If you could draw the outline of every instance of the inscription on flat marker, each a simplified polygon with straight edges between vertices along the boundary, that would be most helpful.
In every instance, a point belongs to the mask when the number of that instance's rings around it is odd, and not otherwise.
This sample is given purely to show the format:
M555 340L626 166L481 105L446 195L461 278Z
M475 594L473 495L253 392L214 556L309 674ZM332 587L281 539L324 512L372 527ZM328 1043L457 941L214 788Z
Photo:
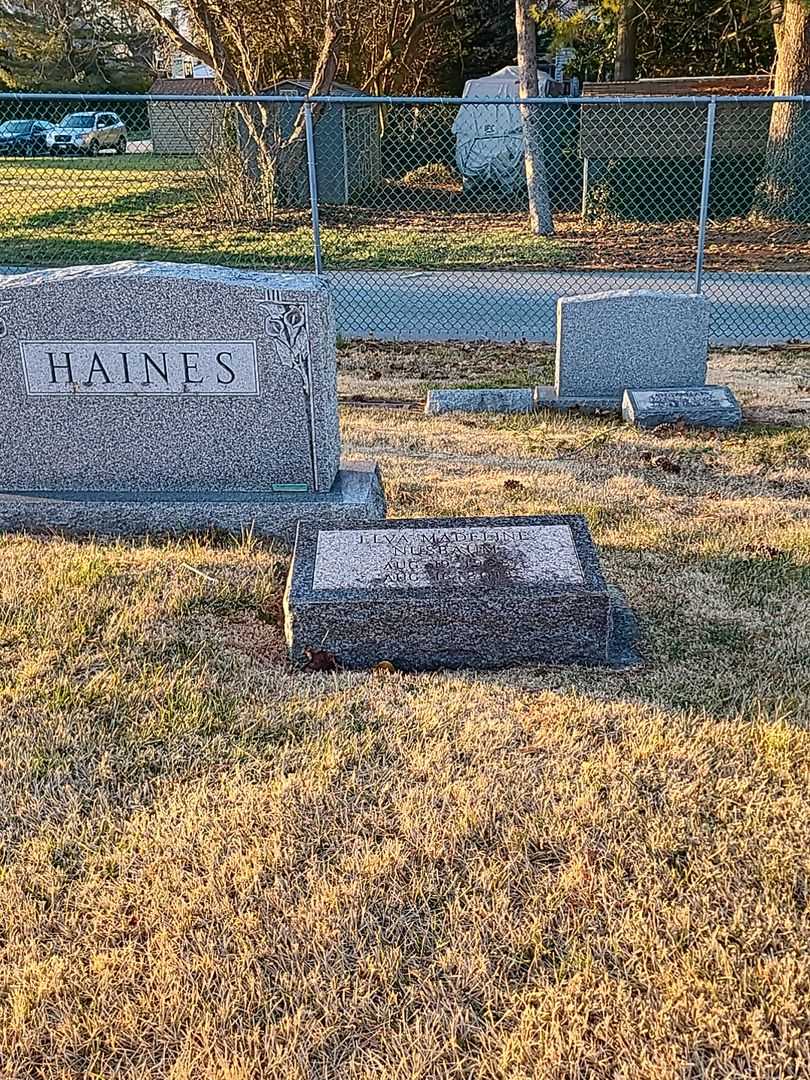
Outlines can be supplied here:
M255 341L163 341L134 342L22 341L20 347L26 390L28 397L71 394L116 395L175 395L180 394L242 396L257 397L259 392Z
M569 525L540 525L536 526L514 526L384 529L322 531L318 534L312 589L371 588L427 588L439 585L493 585L558 583L584 585L584 576Z
M606 585L585 519L578 515L537 515L516 517L399 519L342 525L300 523L284 599L285 633L293 659L309 665L315 650L332 654L340 666L347 669L370 668L385 662L398 670L491 669L520 663L609 665L620 667L636 662L634 621L618 593Z
M627 389L623 397L622 410L624 419L642 428L652 428L663 424L682 421L690 425L714 428L734 428L741 422L742 416L739 404L729 386L707 385L697 388Z
M716 399L713 393L704 389L694 389L696 390L673 391L647 391L643 399L649 406L675 409L680 408L687 408L697 405L714 403ZM639 392L635 393L640 396Z

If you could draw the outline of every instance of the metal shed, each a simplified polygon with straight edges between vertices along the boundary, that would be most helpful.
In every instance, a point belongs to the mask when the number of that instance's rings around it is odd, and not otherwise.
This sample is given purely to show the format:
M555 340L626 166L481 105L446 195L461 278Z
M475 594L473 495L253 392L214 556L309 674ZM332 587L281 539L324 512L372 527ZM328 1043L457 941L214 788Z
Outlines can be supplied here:
M345 106L331 103L321 109L314 135L319 200L327 204L344 205L379 182L381 169L379 120L377 109L374 105ZM199 154L216 147L224 135L227 104L214 101L150 101L149 117L153 151L157 154ZM214 78L156 79L150 90L151 94L186 96L212 95L217 93ZM291 100L274 106L274 131L283 138L292 131L301 104ZM312 85L307 80L285 79L265 88L261 93L276 96L305 96ZM329 95L337 99L362 96L362 91L343 84L333 84ZM249 150L250 138L244 125L237 123L238 136L244 150ZM307 191L306 160L302 160L301 182L297 185L302 192Z
M210 149L218 143L222 135L223 125L223 106L210 102L178 101L150 101L148 107L149 121L153 152L157 154L196 154ZM211 95L216 93L214 78L187 77L183 78L159 78L151 85L149 93L157 95Z
M379 125L376 106L330 104L323 107L314 130L316 173L319 201L326 204L345 205L379 182L381 170ZM262 92L272 95L307 95L312 84L307 80L286 79L274 84ZM291 132L300 108L298 103L292 101L277 106L279 130L283 138ZM344 84L333 84L330 97L362 97L362 91ZM306 171L306 162L302 162L302 169Z

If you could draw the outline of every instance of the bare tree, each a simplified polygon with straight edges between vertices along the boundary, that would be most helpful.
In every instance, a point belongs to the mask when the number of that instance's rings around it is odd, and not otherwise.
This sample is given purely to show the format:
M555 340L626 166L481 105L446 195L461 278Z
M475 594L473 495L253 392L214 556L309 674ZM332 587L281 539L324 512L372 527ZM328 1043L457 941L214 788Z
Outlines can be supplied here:
M193 33L187 35L150 0L126 0L149 17L155 26L177 49L211 68L221 89L231 95L254 96L264 91L274 75L267 61L264 36L256 24L256 9L246 0L234 0L229 4L220 4L213 0L184 0L184 7ZM234 103L246 136L241 141L246 146L245 163L250 171L259 212L272 218L280 187L294 187L305 152L306 140L305 108L300 109L289 132L282 134L276 108L270 103L258 101ZM320 47L307 95L313 97L329 94L336 76L340 49L340 32L332 0L326 0L319 35ZM321 105L312 105L313 119L317 121Z
M152 75L150 62L154 46L154 31L131 9L126 9L116 0L27 0L23 3L12 0L0 0L0 38L5 37L0 58L0 79L17 89L114 90L141 90Z
M372 94L401 93L405 89L413 93L418 89L421 74L432 51L440 52L436 39L436 30L451 19L458 7L458 0L387 0L357 0L347 5L347 13L351 21L351 33L346 35L347 76Z
M438 60L447 45L440 34L458 12L460 0L221 0L186 0L184 5L194 31L192 42L162 13L158 0L123 0L144 9L163 34L181 50L205 62L220 60L212 64L225 89L245 92L250 83L263 89L280 77L310 77L329 51L326 35L339 29L340 47L335 66L342 79L372 93L415 92L427 60Z
M554 233L543 144L540 106L521 105L521 112L524 149L525 169L528 193L530 229L534 234L548 236ZM516 0L515 15L519 77L519 94L521 98L537 98L539 94L536 51L536 25L530 10L530 0Z
M435 45L435 32L453 16L458 0L216 0L183 0L192 33L186 34L158 7L158 0L123 0L147 15L160 33L180 51L213 68L219 88L230 94L256 96L282 77L309 78L308 97L328 96L338 75L375 94L413 90ZM260 102L237 104L239 118L248 137L247 167L257 175L268 208L272 206L280 189L295 186L302 174L301 164L305 150L305 110L300 109L291 130L282 134L274 106ZM317 123L322 106L312 105L313 121Z

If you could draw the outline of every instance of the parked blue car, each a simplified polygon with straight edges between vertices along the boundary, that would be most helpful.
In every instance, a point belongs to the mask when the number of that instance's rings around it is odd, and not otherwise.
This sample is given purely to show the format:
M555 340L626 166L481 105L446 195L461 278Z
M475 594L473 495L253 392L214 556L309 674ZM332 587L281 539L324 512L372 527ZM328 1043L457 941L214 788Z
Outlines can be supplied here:
M53 125L45 120L11 120L0 124L0 154L29 157L46 154L48 150L46 139L48 132L52 130Z

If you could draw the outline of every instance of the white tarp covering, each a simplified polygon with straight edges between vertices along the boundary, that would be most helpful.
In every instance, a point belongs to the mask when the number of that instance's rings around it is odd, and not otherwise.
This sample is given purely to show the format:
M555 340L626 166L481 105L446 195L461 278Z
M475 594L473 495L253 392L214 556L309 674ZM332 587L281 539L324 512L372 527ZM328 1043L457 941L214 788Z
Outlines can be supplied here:
M486 183L496 183L509 190L515 190L525 182L522 132L519 106L511 104L461 105L452 128L456 138L456 162L461 175L466 179ZM519 95L518 67L507 66L491 75L466 81L463 93L464 99L516 99ZM538 75L540 96L550 77L541 71Z

